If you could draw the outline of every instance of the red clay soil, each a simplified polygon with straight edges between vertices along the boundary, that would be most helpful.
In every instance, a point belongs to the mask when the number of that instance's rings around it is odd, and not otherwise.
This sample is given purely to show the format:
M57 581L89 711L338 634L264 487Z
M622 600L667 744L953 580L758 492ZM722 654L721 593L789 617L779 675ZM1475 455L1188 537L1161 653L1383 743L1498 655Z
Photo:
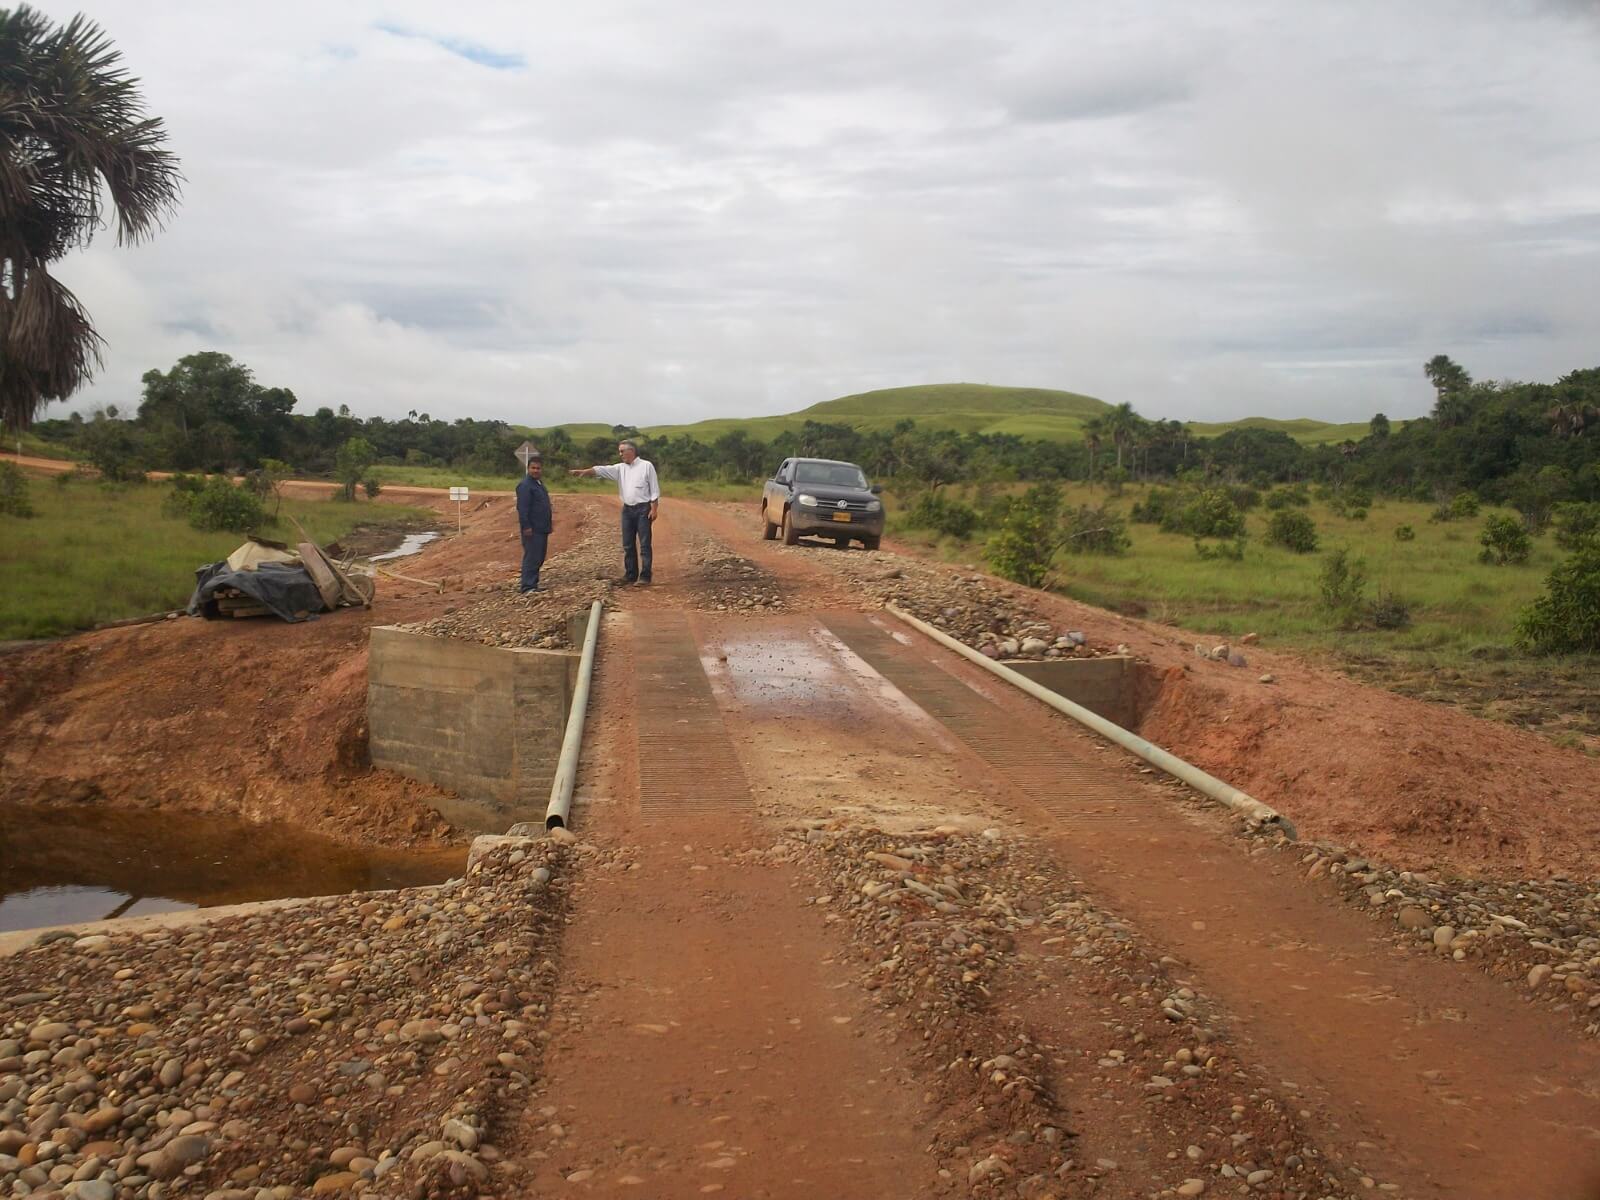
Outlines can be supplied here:
M404 846L448 836L452 830L435 809L448 793L369 766L365 723L368 631L372 626L425 619L472 600L461 590L503 584L518 564L514 511L508 498L473 507L461 536L450 536L395 566L409 576L452 581L446 593L383 577L372 609L344 609L298 625L264 619L209 621L181 619L72 637L0 657L0 801L56 805L90 801L120 807L148 806L232 814L256 821L292 821L343 840ZM588 499L560 506L552 548L558 553L598 502Z
M1554 744L1543 737L1442 705L1401 696L1285 653L1238 645L1249 665L1241 669L1195 655L1196 643L1209 648L1222 639L1123 616L1059 596L985 577L1018 611L1087 634L1092 647L1123 645L1149 669L1138 733L1285 813L1305 839L1343 843L1396 866L1510 878L1549 876L1593 877L1600 858L1600 760ZM842 560L858 570L859 555L791 554L761 539L753 516L743 508L696 506L745 554L765 566L811 562L819 573L834 576ZM879 556L888 571L898 556L914 556L955 582L979 572L930 561L907 546L887 543Z

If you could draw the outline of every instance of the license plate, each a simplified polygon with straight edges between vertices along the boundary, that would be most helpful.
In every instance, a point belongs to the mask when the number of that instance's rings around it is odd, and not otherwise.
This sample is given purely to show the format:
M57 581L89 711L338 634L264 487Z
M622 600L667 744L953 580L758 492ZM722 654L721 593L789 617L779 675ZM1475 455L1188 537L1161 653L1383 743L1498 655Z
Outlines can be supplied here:
M836 512L831 514L832 520L840 522L850 522L852 518L850 513L846 512Z

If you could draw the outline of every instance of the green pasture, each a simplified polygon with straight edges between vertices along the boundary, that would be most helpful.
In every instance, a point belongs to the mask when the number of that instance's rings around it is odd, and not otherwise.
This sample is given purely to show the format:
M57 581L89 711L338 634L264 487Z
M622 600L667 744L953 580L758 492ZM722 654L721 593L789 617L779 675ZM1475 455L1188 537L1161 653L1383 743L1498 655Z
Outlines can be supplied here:
M241 534L200 532L161 510L171 487L165 483L111 484L68 476L58 480L32 477L28 494L36 514L33 518L0 517L0 640L46 637L84 629L100 623L182 606L193 590L195 569L226 556L243 541ZM423 525L439 519L430 511L362 501L352 504L340 501L285 501L282 510L298 519L320 545L335 540L357 525ZM294 541L298 536L287 520L258 532Z
M1545 574L1565 556L1549 537L1537 538L1527 564L1501 567L1480 562L1478 536L1490 508L1474 519L1430 524L1431 504L1379 499L1363 521L1337 516L1326 504L1314 503L1307 511L1318 527L1318 551L1301 555L1264 541L1271 512L1260 506L1246 516L1249 536L1243 561L1201 560L1189 536L1162 532L1156 526L1129 523L1132 547L1124 557L1058 554L1054 562L1053 589L1088 603L1225 638L1255 631L1277 644L1363 652L1443 651L1459 654L1509 644L1517 612L1542 591ZM1343 547L1365 563L1369 597L1387 588L1411 605L1411 626L1401 630L1339 630L1320 606L1317 577L1327 551ZM896 497L891 510L890 535L936 546L947 556L977 561L986 532L963 544L895 524L892 513L910 500ZM1066 484L1066 504L1108 505L1126 515L1146 489L1129 485L1120 497L1108 497L1105 488ZM1395 528L1409 524L1416 533L1413 541L1397 541ZM955 489L955 494L971 500L971 489Z

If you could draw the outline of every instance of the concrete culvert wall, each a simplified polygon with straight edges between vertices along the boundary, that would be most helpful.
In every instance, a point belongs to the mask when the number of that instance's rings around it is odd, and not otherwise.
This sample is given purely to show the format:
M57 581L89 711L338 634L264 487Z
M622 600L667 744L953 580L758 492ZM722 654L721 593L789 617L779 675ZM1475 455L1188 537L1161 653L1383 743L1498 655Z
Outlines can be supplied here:
M576 681L579 655L568 651L492 647L385 626L371 630L368 682L369 741L372 765L455 792L461 801L440 811L455 824L498 832L514 821L542 819Z

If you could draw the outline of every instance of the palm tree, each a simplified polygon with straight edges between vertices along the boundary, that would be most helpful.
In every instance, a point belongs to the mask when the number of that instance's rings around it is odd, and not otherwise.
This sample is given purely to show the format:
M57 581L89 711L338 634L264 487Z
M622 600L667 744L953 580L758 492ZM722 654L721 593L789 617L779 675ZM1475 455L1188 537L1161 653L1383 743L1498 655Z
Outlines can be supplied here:
M1464 395L1472 382L1470 374L1446 355L1438 354L1424 364L1424 372L1436 390L1434 416L1441 426L1447 427L1462 424L1470 414L1470 406Z
M1122 402L1114 407L1111 412L1104 416L1117 450L1117 465L1120 469L1123 465L1123 450L1133 442L1139 426L1144 421L1134 410L1130 402Z
M1089 452L1089 478L1088 482L1092 483L1094 478L1096 456L1106 433L1106 422L1104 416L1096 416L1084 422L1083 429L1084 440Z
M97 25L78 15L61 26L25 5L0 11L0 420L19 430L28 427L45 403L67 397L89 379L99 360L100 337L76 297L46 269L72 249L87 245L102 222L103 196L109 196L120 243L133 243L155 232L176 205L181 179L176 158L165 148L166 132L160 119L146 117L137 80L121 69L120 55Z

